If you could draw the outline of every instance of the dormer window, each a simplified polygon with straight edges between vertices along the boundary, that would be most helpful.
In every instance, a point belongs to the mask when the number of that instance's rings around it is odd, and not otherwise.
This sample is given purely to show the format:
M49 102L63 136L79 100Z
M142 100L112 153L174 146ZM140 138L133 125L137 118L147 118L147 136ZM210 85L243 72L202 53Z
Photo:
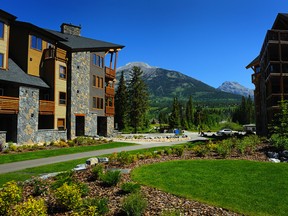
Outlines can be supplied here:
M2 38L3 40L4 36L4 23L2 22L0 22L0 38Z
M33 35L31 37L31 48L36 49L41 51L42 49L42 39Z

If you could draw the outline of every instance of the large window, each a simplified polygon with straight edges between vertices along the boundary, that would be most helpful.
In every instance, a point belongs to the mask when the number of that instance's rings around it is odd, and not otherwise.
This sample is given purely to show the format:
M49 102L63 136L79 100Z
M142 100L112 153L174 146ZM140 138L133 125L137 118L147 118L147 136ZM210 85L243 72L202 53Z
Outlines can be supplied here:
M64 92L59 92L59 104L62 105L66 105L66 93Z
M100 76L93 75L93 86L97 88L103 88L104 86L104 81L103 77L98 77Z
M61 65L60 64L59 71L59 78L61 79L65 79L66 81L66 67L65 67Z
M0 68L3 68L4 66L4 54L2 53L0 53Z
M42 50L42 39L33 35L31 37L31 48L39 50Z
M93 55L93 64L99 67L103 68L104 64L104 58L98 55L94 54Z
M3 40L4 36L4 23L2 22L0 22L0 38L2 38Z

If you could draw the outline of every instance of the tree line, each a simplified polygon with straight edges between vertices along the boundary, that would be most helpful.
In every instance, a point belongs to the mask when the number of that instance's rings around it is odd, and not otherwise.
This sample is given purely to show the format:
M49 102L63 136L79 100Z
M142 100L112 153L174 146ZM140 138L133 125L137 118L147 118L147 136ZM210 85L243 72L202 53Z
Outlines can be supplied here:
M160 127L167 126L171 129L203 130L207 130L218 125L222 120L236 122L243 125L255 122L254 106L250 96L247 98L243 97L240 105L236 107L209 108L202 103L200 104L193 101L192 96L190 96L188 100L180 102L176 96L174 99L170 107L164 111L159 111L158 119L157 120L160 125ZM115 94L115 121L117 124L120 131L126 130L129 131L133 130L136 134L138 131L149 127L153 119L149 119L149 95L148 88L142 78L143 71L138 67L134 66L129 73L130 77L130 80L125 80L123 70L119 80L118 88Z

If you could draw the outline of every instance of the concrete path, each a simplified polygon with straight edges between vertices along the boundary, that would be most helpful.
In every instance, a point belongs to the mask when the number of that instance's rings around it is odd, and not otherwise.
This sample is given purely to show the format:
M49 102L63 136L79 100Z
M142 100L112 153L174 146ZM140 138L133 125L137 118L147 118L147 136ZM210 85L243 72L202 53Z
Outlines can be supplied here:
M4 164L0 164L0 174L7 173L24 169L29 168L56 163L68 161L78 159L110 154L114 152L128 151L142 149L155 147L162 146L169 146L177 144L185 143L190 141L201 140L205 139L206 138L200 137L196 134L189 134L191 139L183 141L169 142L164 142L166 143L160 142L155 143L149 142L144 142L146 143L141 142L137 143L140 144L135 146L130 146L117 148L101 150L85 152L59 156L30 160L18 162ZM82 163L85 163L84 159ZM134 143L136 143L137 144L136 140Z

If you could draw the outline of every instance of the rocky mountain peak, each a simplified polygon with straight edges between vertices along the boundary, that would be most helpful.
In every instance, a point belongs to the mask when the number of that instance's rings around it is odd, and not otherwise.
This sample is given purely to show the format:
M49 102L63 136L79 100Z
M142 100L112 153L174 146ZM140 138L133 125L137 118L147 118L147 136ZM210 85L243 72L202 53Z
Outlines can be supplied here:
M253 90L245 87L241 85L237 82L233 81L226 81L222 83L223 84L216 89L226 92L241 95L247 97L250 95L252 98L254 95L254 94Z

